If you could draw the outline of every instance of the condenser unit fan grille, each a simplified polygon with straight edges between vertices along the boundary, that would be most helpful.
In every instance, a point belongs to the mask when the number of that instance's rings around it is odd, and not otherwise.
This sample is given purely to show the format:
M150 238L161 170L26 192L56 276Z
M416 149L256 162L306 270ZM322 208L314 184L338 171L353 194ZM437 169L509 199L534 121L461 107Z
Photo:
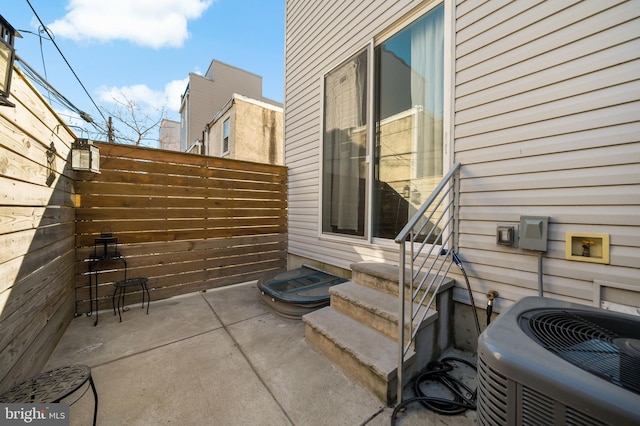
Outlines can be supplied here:
M571 309L544 308L529 311L522 314L519 319L520 328L529 336L552 353L580 368L598 376L614 384L640 395L640 328L637 322L611 315Z

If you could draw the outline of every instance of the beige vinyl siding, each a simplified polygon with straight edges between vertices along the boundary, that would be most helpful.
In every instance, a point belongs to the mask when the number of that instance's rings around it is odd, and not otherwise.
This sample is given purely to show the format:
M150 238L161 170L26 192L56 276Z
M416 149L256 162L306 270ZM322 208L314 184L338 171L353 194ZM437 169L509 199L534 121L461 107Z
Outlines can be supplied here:
M517 224L521 215L550 216L548 249L543 260L545 295L588 304L594 301L594 279L634 286L640 291L638 280L640 251L640 52L640 2L590 0L583 2L458 2L456 14L455 160L463 163L460 204L460 252L469 273L477 301L484 301L486 290L499 290L501 308L523 296L537 294L537 258L534 252L497 246L495 242L496 224ZM611 264L606 265L565 260L565 232L606 233L611 237ZM457 300L469 300L461 289L456 295Z
M455 23L454 118L454 160L462 163L461 179L459 252L470 277L477 304L484 306L488 289L499 291L498 311L524 296L537 294L538 264L537 253L495 245L497 224L518 224L521 215L550 216L548 251L544 254L543 265L545 295L586 304L594 303L594 280L638 288L640 248L640 12L640 2L595 0L579 1L468 1L457 1L454 9ZM411 11L426 3L403 1L363 1L354 2L289 0L286 5L285 160L289 170L289 252L295 255L342 267L359 260L397 261L396 247L392 244L380 246L349 238L335 239L319 237L322 76L375 39L387 33ZM611 235L611 265L565 260L565 232L604 233ZM458 281L455 297L458 301L469 302L462 278L454 267L454 276Z
M289 253L348 269L351 263L363 260L384 260L397 261L397 248L393 245L381 247L353 238L319 238L319 208L322 96L322 82L323 75L368 45L374 37L390 27L417 6L427 4L419 1L356 1L352 2L315 0L288 0L286 4L285 68L285 163L289 169Z

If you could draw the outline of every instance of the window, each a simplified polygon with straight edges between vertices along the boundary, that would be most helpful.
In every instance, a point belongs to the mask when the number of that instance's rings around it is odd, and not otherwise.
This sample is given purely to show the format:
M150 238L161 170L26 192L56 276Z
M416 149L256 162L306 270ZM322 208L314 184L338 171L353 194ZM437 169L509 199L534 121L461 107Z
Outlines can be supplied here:
M227 118L223 123L223 131L222 140L221 155L224 155L229 153L229 143L230 123L229 118Z
M353 57L326 76L324 82L324 141L323 164L323 232L364 236L365 230L365 187L367 170L366 165L366 104L367 82L367 51L365 50Z
M375 47L373 51L373 91L368 86L368 49L360 52L326 75L324 79L324 126L323 155L322 232L373 238L393 239L399 232L441 179L443 170L444 60L444 8L441 4ZM374 116L373 136L368 129L366 119L371 108ZM371 175L366 161L367 152L372 152L373 160ZM373 99L367 100L367 93L373 93Z
M373 237L394 238L429 195L442 176L443 155L443 132L444 28L443 5L440 5L380 45L376 47L376 81L375 104L376 130L374 157Z

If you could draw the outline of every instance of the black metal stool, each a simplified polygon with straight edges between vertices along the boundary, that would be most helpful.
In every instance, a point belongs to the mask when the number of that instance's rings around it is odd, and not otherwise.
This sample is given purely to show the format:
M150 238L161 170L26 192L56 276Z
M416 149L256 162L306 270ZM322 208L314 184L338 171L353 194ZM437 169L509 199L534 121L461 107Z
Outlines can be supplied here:
M74 393L88 381L94 395L94 406L93 425L95 426L96 422L98 405L98 395L91 375L91 371L89 367L85 365L75 365L71 366L66 366L47 371L14 386L0 396L0 402L5 403L58 403L63 399Z
M142 308L144 308L145 296L145 292L147 297L147 315L149 311L150 297L147 285L148 279L146 278L129 278L115 283L115 289L112 298L114 313L115 316L116 312L116 296L118 300L117 305L119 319L121 323L121 305L122 307L122 311L126 310L124 305L125 299L124 300L126 289L135 286L140 286L142 291Z

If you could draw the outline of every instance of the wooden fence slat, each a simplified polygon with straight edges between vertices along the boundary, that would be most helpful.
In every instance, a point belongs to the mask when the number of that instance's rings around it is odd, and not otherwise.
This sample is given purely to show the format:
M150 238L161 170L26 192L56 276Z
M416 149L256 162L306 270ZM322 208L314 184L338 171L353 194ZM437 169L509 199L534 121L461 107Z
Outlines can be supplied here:
M245 208L276 208L283 209L287 207L286 199L266 200L226 199L186 198L146 197L122 197L105 195L83 194L78 194L77 200L82 207L100 208L105 207L136 208L180 208L186 205L195 208Z
M119 249L127 261L127 277L148 277L153 300L253 279L286 269L287 231L287 171L285 167L101 143L101 174L79 173L75 186L76 220L76 310L85 313L89 308L89 265L85 260L93 254L95 237L109 229L118 239ZM124 277L124 270L116 261L99 274L98 306L110 309L114 283ZM135 302L137 296L134 292L130 299Z
M229 208L211 209L203 213L202 208L127 208L108 207L104 208L77 208L75 217L77 221L97 221L109 217L116 217L120 220L127 220L144 219L148 220L159 219L175 219L202 218L204 213L208 217L225 218L283 217L283 208L261 208L245 209L239 208L235 209ZM3 226L3 212L0 207L0 227ZM15 217L7 219L15 221ZM7 225L15 226L15 222ZM28 216L25 221L29 220Z
M171 164L189 164L195 166L205 167L212 170L219 169L233 169L243 171L250 171L282 175L286 176L286 167L267 164L250 162L239 160L232 160L215 157L203 156L172 151L165 151L147 148L125 145L102 143L97 144L101 151L101 157L121 157L133 160L156 161Z
M168 231L191 230L236 229L242 229L251 227L280 226L286 225L286 218L282 217L273 217L243 218L216 218L194 219L165 219L143 220L104 221L78 222L76 228L77 234L90 234L94 235L99 233L107 226L113 233L124 232Z
M244 181L268 182L272 183L281 182L285 179L284 175L248 170L224 168L216 169L209 169L188 164L175 164L150 161L136 161L127 159L101 156L100 169L119 171L119 172L128 173L134 172L139 174L179 176L189 177L200 176L203 178L211 178ZM91 180L102 180L101 177L95 177Z

